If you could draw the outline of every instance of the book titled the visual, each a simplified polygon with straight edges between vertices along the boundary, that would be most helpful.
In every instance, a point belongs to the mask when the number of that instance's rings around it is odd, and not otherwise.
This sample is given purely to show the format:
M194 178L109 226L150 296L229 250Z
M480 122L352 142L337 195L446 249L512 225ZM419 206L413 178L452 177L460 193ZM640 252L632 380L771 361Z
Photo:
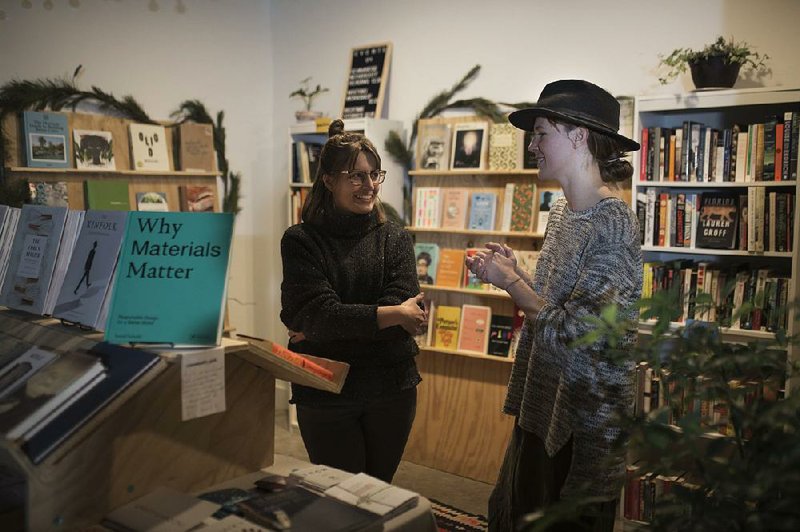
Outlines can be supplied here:
M94 329L102 329L104 325L100 320L102 306L109 294L112 279L124 234L128 213L119 211L95 211L91 210L86 212L81 230L74 248L64 281L53 312L53 317Z
M467 351L475 353L486 354L488 346L491 317L492 312L491 307L466 304L462 306L458 340L458 350L463 351Z
M34 205L40 205L62 207L69 207L69 200L68 187L66 182L28 182L30 194L30 203Z
M179 189L180 196L181 210L185 212L213 212L216 204L215 187L208 185L182 185Z
M487 349L487 354L503 357L509 356L513 333L513 318L510 316L499 315L493 314L491 319L489 333L489 339Z
M151 212L169 212L169 207L166 193L158 191L150 191L146 192L136 192L136 200L137 210Z
M131 154L133 169L137 170L158 171L170 171L169 152L166 139L166 132L164 126L132 123L129 127L130 132Z
M436 277L439 260L439 248L438 244L432 243L419 242L414 245L414 249L416 261L416 268L418 280L420 284L427 284L431 285L436 284Z
M22 209L12 248L8 269L0 297L0 302L7 307L25 311L34 314L42 314L46 295L49 288L67 215L67 208L25 205Z
M424 119L418 121L417 149L416 150L416 168L420 170L440 170L444 171L448 170L450 157L450 150L452 133L450 124L430 122Z
M716 193L707 192L701 195L697 215L698 225L695 245L700 248L721 249L732 249L736 247L736 233L739 215L738 210L738 196L734 194Z
M73 132L73 140L75 163L77 169L88 170L116 170L113 147L114 148L112 133L108 131L90 130L85 130L75 129Z
M461 307L440 305L435 308L434 331L433 336L434 342L433 346L439 348L452 349L456 349L457 345L461 311Z
M116 343L150 343L191 346L219 345L221 330L233 225L232 213L163 213L131 212L128 220L106 327L105 340Z
M213 133L213 126L208 124L189 122L184 122L178 127L179 137L179 144L180 168L184 171L191 171L212 172L215 168L215 157Z
M129 181L120 179L111 180L99 179L90 179L85 182L85 186L86 204L88 209L111 211L130 211L129 186Z
M27 167L43 167L64 168L69 167L69 130L67 116L61 113L48 112L23 111L22 117Z
M468 228L472 230L494 230L497 204L497 195L492 192L473 192L470 197L470 208Z
M469 190L465 188L444 188L442 194L442 207L441 228L458 229L463 229L466 227L469 197Z

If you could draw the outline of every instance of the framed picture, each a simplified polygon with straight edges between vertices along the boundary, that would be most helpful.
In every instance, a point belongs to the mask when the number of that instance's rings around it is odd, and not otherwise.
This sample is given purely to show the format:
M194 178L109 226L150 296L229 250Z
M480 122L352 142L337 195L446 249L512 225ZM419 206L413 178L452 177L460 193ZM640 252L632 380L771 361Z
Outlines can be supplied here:
M485 168L486 162L488 127L488 123L484 122L464 122L455 124L453 132L452 152L450 168L454 170L467 169L481 169Z

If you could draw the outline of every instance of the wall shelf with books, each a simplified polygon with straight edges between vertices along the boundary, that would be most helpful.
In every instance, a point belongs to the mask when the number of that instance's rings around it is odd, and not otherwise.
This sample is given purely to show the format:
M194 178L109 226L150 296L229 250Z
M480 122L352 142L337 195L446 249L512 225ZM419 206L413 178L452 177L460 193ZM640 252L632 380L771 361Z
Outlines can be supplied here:
M685 247L649 246L642 246L642 252L667 253L677 253L681 254L690 253L707 256L722 256L749 257L753 258L758 257L784 258L789 259L793 258L793 252L761 251L733 250L709 249L705 248Z
M451 176L462 176L467 175L478 176L491 176L502 177L500 176L517 177L535 176L539 174L537 169L524 169L504 170L500 169L496 170L487 169L479 171L472 169L466 170L412 170L408 172L410 176L440 176L444 177Z
M457 293L473 295L484 298L493 298L506 299L510 300L510 296L504 291L488 289L461 288L437 285L425 284L424 283L419 285L422 292L437 291Z
M441 228L411 227L406 228L413 233L431 233L471 235L502 236L513 238L542 239L544 233L532 232L510 231L502 231L475 229L461 229Z
M774 333L765 331L737 329L729 327L722 327L720 330L726 342L744 342L751 341L755 339L770 339L775 337ZM647 321L640 321L638 329L639 333L648 335L652 334L652 330L655 325L655 320L649 320ZM670 330L674 331L686 324L682 322L675 322L670 325Z

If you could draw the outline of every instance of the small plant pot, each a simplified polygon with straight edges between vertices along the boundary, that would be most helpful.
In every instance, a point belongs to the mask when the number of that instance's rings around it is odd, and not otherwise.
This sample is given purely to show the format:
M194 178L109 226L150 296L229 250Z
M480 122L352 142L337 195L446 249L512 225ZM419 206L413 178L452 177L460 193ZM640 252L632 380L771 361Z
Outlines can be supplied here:
M727 63L723 56L710 56L709 58L689 64L691 71L692 79L696 88L700 89L709 88L732 88L735 84L737 80L741 64L737 63Z
M295 112L296 119L298 122L313 121L322 116L322 112L316 111L307 111L304 110Z

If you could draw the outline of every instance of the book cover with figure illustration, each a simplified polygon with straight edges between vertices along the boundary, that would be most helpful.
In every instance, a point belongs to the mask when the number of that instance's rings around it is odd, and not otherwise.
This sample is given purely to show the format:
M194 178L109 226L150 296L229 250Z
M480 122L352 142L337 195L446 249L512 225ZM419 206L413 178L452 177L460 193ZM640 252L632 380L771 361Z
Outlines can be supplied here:
M129 214L106 324L105 338L108 342L127 344L165 344L175 346L198 346L219 345L221 333L234 216L230 213L135 212Z
M75 129L73 133L74 156L77 169L90 170L116 170L113 148L113 138L112 133L108 131L88 130L81 130Z

